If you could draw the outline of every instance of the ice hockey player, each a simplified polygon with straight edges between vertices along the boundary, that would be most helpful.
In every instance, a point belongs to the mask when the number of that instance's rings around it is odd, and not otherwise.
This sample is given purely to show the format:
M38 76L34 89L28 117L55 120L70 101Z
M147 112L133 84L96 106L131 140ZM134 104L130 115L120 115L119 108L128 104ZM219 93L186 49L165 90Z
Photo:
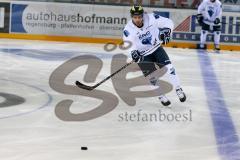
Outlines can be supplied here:
M166 73L178 96L181 102L183 102L186 100L186 96L182 89L180 85L179 79L172 64L167 54L161 45L166 44L170 41L173 29L173 23L171 19L166 18L154 13L144 13L143 7L135 5L130 9L131 18L133 18L128 22L123 31L123 41L131 42L133 44L129 50L131 54L132 58L139 66L143 73L145 77L147 77L150 83L154 86L159 84L157 78L150 74L157 70L154 64L157 64L158 68L167 67L167 71ZM164 95L159 95L159 99L164 106L167 106L171 104L170 100Z
M214 34L214 45L216 50L220 50L220 46L219 45L220 41L221 29L221 25L222 7L221 2L218 0L205 0L199 5L198 10L197 19L200 26L202 26L200 41L200 47L201 49L205 49L205 45L208 32L213 32Z

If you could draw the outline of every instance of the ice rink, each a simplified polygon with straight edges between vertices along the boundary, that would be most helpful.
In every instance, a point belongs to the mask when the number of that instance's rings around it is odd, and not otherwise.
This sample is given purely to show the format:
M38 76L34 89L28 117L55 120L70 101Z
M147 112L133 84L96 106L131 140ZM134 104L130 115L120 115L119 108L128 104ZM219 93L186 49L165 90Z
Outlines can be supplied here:
M137 98L136 105L130 106L123 101L114 88L112 79L104 83L96 89L112 94L117 106L107 113L94 119L85 121L65 121L56 115L56 107L63 99L73 101L70 111L76 114L94 110L102 101L81 95L71 94L63 87L61 92L54 89L49 85L50 77L57 68L72 58L85 55L93 55L97 57L103 62L103 66L95 82L86 84L92 85L100 81L110 74L111 63L113 55L126 52L118 47L112 51L106 51L103 44L90 44L12 40L0 39L0 46L0 124L0 159L7 160L127 160L240 160L240 145L239 141L240 127L240 70L240 52L223 51L219 54L212 51L200 51L187 49L165 48L176 69L181 81L182 86L187 95L187 102L180 103L174 91L167 94L172 103L170 107L163 107L157 97ZM75 92L80 91L74 84L76 80L82 81L87 67L82 65L70 73L65 80L65 84ZM144 119L144 115L155 114L167 115L169 119L153 121ZM177 115L182 116L180 120L175 119ZM88 147L88 150L82 150L81 147ZM133 117L126 117L126 113ZM56 85L61 83L56 81ZM63 76L59 73L59 77Z

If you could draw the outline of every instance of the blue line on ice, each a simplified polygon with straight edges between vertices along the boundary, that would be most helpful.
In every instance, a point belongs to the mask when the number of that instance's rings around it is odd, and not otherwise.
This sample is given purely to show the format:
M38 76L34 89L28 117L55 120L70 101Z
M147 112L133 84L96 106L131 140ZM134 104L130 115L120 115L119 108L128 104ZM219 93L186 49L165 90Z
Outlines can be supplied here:
M200 63L201 71L204 83L207 100L215 133L216 140L218 151L218 152L223 160L239 160L240 156L240 145L238 136L231 117L227 108L227 106L224 100L224 99L221 88L216 75L213 68L210 57L206 51L200 51L199 49L198 54L199 61ZM207 80L211 78L211 81Z

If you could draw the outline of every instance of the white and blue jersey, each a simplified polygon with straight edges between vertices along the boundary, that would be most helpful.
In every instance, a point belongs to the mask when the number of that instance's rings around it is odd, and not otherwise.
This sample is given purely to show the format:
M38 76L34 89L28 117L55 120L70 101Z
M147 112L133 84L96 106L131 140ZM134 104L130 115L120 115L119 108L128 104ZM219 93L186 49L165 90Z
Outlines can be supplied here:
M214 1L216 2L212 2L209 0L205 0L199 5L198 10L198 14L202 14L204 18L203 21L206 24L210 25L214 25L214 22L216 19L217 18L221 19L222 13L222 5L220 1L218 0Z
M131 43L131 47L129 49L129 53L130 53L134 50L138 50L141 55L144 56L148 55L154 52L160 46L162 42L159 38L159 34L163 28L170 28L172 32L174 26L172 20L169 19L153 13L144 13L143 18L143 27L139 28L135 25L133 24L132 20L129 21L125 27L123 33L123 41L125 42L129 42Z

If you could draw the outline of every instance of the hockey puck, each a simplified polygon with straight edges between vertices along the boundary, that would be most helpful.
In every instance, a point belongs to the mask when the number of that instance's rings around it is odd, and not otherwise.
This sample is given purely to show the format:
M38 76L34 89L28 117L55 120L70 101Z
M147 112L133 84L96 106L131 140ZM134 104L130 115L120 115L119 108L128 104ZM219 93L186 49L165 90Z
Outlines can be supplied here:
M81 147L81 150L88 150L88 148L86 147Z

